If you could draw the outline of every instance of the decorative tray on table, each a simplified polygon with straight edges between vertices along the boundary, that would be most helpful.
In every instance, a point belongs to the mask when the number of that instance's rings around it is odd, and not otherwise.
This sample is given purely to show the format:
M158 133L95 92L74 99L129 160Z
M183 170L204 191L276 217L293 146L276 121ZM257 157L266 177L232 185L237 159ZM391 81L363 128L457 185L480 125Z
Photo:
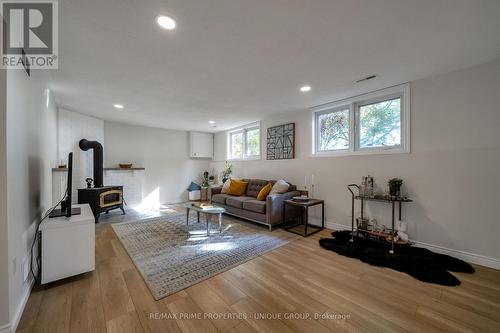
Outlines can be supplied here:
M308 202L310 198L306 196L296 196L292 198L293 201L300 202Z

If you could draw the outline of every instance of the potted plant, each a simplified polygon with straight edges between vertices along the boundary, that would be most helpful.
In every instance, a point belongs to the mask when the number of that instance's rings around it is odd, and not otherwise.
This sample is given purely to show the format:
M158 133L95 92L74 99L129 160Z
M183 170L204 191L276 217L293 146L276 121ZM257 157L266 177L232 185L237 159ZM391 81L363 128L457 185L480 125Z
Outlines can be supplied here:
M232 175L232 168L233 168L232 164L226 161L225 165L225 169L222 172L222 178L223 184L228 178L229 180L231 173Z
M393 179L389 179L388 183L389 189L389 194L392 196L396 196L400 195L400 193L401 185L403 184L403 180L399 178L391 178Z
M208 171L204 171L201 177L202 179L202 181L201 186L204 187L208 187L209 185L209 173Z

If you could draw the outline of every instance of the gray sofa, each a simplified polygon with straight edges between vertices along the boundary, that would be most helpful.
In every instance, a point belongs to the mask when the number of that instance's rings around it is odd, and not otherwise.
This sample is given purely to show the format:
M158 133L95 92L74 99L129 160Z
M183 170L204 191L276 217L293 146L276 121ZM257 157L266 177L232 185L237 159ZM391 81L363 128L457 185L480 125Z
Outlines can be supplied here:
M260 189L270 182L274 185L274 180L248 179L242 179L249 183L246 192L244 196L236 196L225 194L221 194L222 186L211 188L211 204L225 208L227 214L233 215L245 219L267 225L271 231L272 227L282 223L283 217L283 201L291 198L300 195L300 192L296 191L296 186L291 184L287 193L268 195L265 201L260 201L256 199ZM295 207L287 206L287 218L300 214Z

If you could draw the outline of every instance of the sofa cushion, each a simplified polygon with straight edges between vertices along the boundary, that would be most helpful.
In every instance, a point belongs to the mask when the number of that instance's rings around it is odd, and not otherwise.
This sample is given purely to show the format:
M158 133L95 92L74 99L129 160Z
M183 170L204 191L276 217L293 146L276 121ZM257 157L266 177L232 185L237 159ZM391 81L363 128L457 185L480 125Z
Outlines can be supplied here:
M247 188L246 192L246 196L252 197L256 198L261 189L269 182L267 180L255 179L249 179Z
M227 194L239 196L245 195L247 187L248 186L248 182L236 180L231 180L229 188Z
M266 203L265 201L261 201L254 199L250 200L248 200L243 202L243 209L259 213L265 214L266 212Z
M227 179L223 184L221 191L222 194L227 194L227 192L228 192L231 181L231 179Z
M225 205L226 203L226 199L231 196L225 194L214 194L216 195L212 195L212 199L211 199L213 202Z
M229 196L226 200L226 205L231 206L237 208L243 208L243 202L245 201L255 199L251 197L241 196Z
M295 191L297 190L297 186L295 185L290 184L292 183L286 182L289 184L289 188L288 188L287 192L291 191ZM270 182L274 187L274 184L278 181L274 180L269 180L269 184Z
M276 183L274 183L273 187L270 193L271 194L281 194L287 192L290 186L290 184L285 181L280 179L281 180L276 181Z
M269 194L272 188L272 185L269 183L263 187L262 188L259 192L257 196L257 200L262 201L266 200L266 198Z

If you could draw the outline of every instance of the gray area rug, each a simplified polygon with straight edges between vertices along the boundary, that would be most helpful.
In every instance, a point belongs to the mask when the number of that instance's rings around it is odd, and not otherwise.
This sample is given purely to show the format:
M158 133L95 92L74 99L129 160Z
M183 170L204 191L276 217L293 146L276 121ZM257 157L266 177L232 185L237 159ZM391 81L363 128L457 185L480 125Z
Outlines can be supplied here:
M146 282L154 298L158 300L229 269L287 243L296 237L279 235L263 228L248 226L237 220L227 216L223 217L223 232L219 235L218 224L212 223L210 236L206 236L206 228L205 215L201 214L201 222L197 223L196 214L192 211L188 227L186 224L186 214L178 214L161 216L143 220L113 224L112 227Z

